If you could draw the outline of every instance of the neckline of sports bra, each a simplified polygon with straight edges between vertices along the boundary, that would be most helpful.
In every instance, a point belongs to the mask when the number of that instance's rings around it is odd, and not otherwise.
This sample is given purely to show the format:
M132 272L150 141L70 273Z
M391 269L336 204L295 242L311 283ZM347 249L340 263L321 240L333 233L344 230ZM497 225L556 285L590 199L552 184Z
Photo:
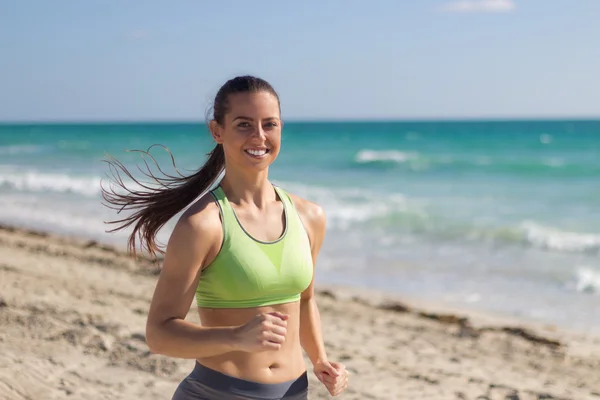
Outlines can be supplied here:
M280 237L272 241L264 241L256 238L246 230L241 222L238 217L233 207L229 201L226 194L221 185L217 187L222 191L224 200L225 200L234 217L239 228L244 232L247 237L256 242L262 244L275 244L279 242L284 239L288 231L289 223L288 213L288 209L286 203L283 198L281 194L273 184L272 186L276 195L282 203L283 207L284 219L284 224L285 224L283 232Z

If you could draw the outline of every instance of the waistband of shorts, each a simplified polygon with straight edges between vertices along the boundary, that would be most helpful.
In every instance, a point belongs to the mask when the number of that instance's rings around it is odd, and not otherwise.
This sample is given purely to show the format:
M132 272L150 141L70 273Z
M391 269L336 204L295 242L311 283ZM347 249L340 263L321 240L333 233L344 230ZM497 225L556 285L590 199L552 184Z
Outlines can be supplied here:
M253 399L262 399L267 400L292 398L306 393L308 389L308 377L305 371L300 377L288 381L272 384L263 383L246 380L228 375L212 369L196 362L194 368L190 374L190 377L215 390L247 397Z

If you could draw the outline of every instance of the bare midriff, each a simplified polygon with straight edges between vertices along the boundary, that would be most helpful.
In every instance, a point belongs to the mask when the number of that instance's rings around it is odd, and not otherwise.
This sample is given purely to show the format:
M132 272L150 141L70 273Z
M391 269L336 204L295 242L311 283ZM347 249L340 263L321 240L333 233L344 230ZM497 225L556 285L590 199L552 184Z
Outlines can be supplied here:
M276 311L289 315L287 322L287 331L285 339L280 349L252 353L241 351L234 351L211 357L196 359L200 364L224 374L251 381L270 384L283 382L295 379L302 375L306 370L300 340L300 306L299 301L295 302L265 307L225 309L215 308L200 308L199 313L202 326L210 327L239 326L246 323L258 314Z

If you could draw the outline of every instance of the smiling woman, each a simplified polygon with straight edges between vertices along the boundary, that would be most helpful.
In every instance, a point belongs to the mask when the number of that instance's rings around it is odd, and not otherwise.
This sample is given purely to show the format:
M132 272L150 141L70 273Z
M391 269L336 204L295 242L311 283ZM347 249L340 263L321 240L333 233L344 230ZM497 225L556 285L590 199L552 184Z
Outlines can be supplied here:
M129 249L135 253L137 236L152 255L160 251L155 241L158 230L178 212L189 206L177 222L169 240L147 320L146 339L151 351L173 357L195 359L195 366L190 375L181 382L173 396L174 400L211 399L307 399L308 383L302 350L306 352L313 365L313 372L333 396L347 388L348 375L343 365L328 360L321 333L320 318L314 295L314 266L325 235L325 216L321 207L271 184L268 179L268 169L280 152L282 126L279 97L270 84L260 78L243 76L227 81L216 95L210 130L216 145L205 165L193 175L180 178L155 178L163 185L149 192L128 190L119 178L116 182L126 194L102 189L107 205L136 211L126 218L112 222L120 224L115 230L135 225L129 240ZM195 295L202 324L198 325L184 320ZM225 173L217 187L196 200L219 176L224 167ZM122 164L113 159L111 165L131 176Z

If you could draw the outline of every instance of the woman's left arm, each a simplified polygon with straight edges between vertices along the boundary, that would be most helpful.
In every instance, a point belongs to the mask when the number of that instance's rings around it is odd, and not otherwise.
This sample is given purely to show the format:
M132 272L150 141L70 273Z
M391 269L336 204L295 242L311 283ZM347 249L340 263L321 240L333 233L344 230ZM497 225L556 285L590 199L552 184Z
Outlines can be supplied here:
M301 345L312 363L314 372L318 379L324 384L331 395L336 396L346 389L348 382L348 374L343 364L329 361L327 355L323 339L320 316L314 293L314 287L316 271L316 261L324 239L326 230L326 216L324 210L316 204L306 201L302 201L304 206L300 208L302 218L309 234L313 264L315 269L311 283L301 294L300 307L300 335Z
M322 333L320 316L314 295L315 271L311 282L307 289L302 292L300 304L300 332L301 344L313 365L328 361ZM308 231L311 245L311 250L314 268L316 271L316 261L325 236L326 226L326 218L325 213L321 207L315 204L307 204L303 207L305 223Z

